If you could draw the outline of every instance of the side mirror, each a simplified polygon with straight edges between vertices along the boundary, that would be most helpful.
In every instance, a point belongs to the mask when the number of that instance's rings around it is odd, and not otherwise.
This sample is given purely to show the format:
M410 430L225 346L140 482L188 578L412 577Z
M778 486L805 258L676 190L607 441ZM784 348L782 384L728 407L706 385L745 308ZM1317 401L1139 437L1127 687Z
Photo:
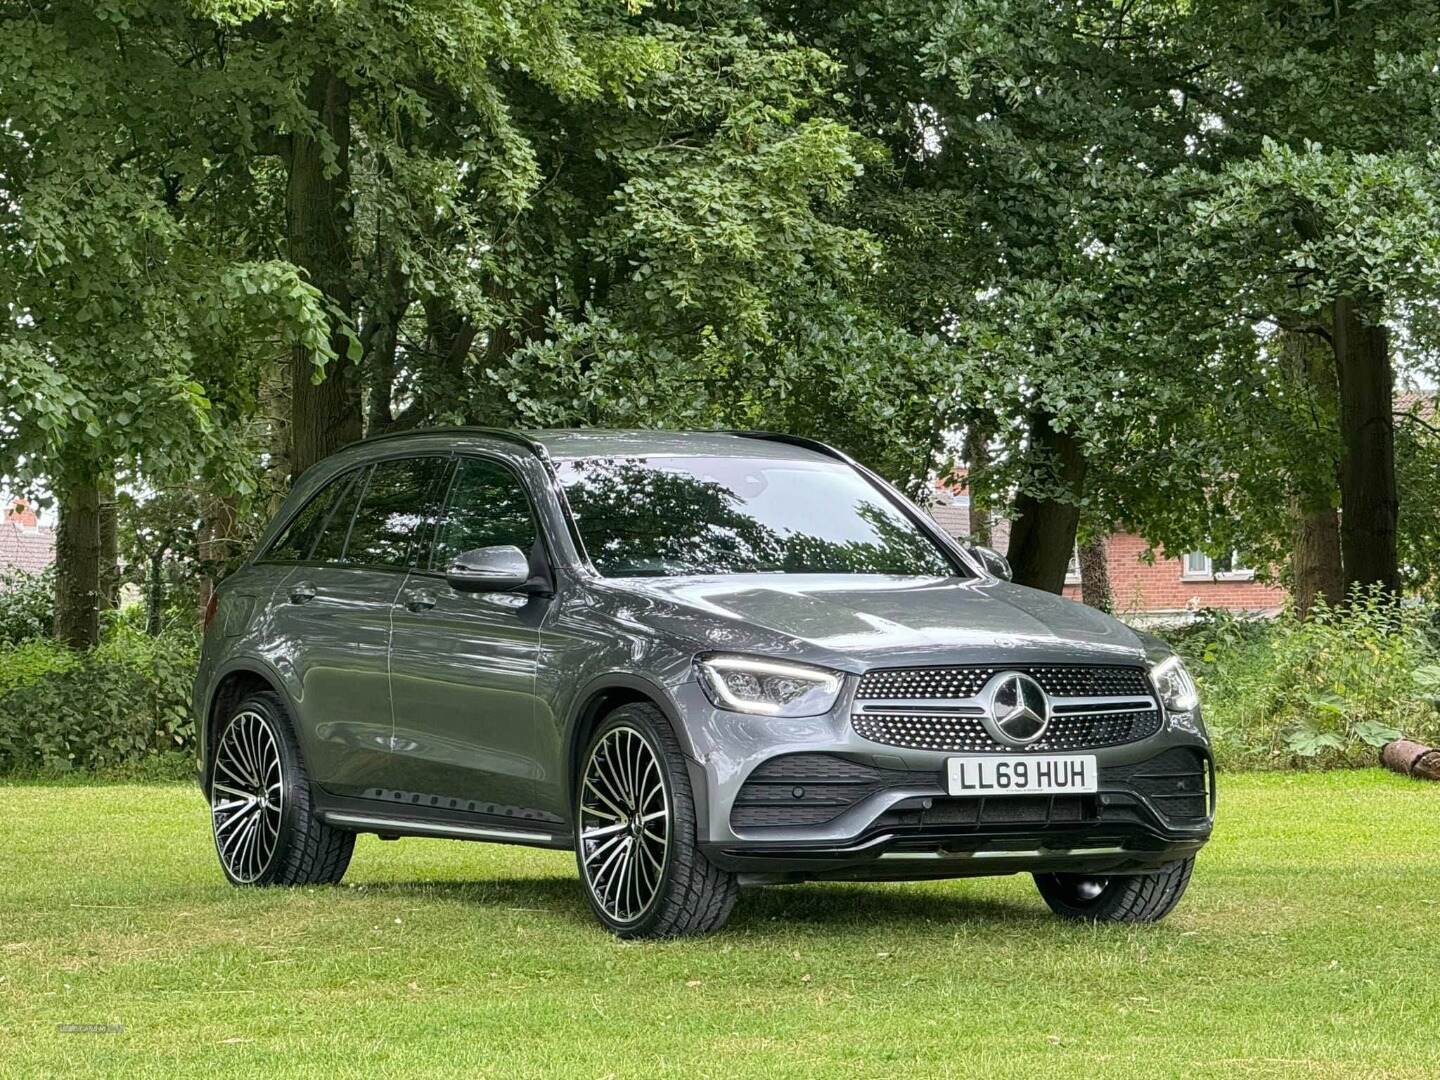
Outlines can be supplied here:
M1011 567L1006 558L992 548L981 545L972 544L967 546L970 553L979 560L987 571L994 576L1002 580L1008 581L1012 580L1013 574Z
M515 590L525 585L531 576L528 557L517 547L512 545L498 545L466 551L456 556L446 571L446 580L450 587L461 592L502 592Z

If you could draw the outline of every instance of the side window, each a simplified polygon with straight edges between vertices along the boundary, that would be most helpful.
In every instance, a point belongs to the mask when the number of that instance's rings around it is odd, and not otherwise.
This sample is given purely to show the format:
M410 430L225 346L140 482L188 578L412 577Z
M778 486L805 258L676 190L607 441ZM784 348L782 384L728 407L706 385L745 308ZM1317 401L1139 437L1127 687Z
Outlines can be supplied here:
M310 558L311 551L326 522L331 510L349 486L353 474L344 474L332 480L305 505L268 549L263 557L267 561L304 561Z
M378 462L373 468L351 527L344 557L346 563L400 568L409 565L413 543L418 533L433 520L438 502L438 488L449 461L442 457L419 457Z
M311 557L312 561L337 563L341 561L355 511L366 485L369 467L363 467L350 472L351 483L337 501L325 525Z
M501 545L514 545L528 554L536 541L537 533L527 493L520 478L509 469L497 463L477 458L462 458L458 465L431 558L431 568L444 569L457 555L472 549Z

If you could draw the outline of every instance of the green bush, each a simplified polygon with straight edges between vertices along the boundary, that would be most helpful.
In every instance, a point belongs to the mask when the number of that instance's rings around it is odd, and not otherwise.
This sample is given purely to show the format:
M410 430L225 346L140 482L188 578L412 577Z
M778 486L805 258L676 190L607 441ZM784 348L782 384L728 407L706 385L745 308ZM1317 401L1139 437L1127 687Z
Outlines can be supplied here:
M28 572L12 569L0 570L0 644L16 644L28 640L47 637L52 633L54 604L54 569L50 568L40 572Z
M141 767L151 760L191 748L195 734L188 703L197 660L198 639L194 632L171 631L154 638L117 624L99 647L79 654L41 640L0 649L0 772L44 772Z
M1377 747L1402 735L1423 740L1439 740L1440 657L1436 648L1436 607L1424 604L1396 605L1373 594L1360 593L1345 608L1318 608L1307 621L1287 611L1271 621L1211 612L1173 638L1199 683L1205 715L1221 766L1233 768L1338 767L1375 764Z

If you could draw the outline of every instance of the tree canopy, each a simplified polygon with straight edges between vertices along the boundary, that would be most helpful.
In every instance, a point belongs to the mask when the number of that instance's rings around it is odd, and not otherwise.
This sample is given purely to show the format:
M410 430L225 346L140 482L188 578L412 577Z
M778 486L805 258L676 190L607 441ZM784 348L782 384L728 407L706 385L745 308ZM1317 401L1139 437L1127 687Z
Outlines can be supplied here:
M1014 516L1011 556L1021 581L1057 590L1077 537L1125 526L1165 551L1237 549L1313 591L1335 594L1346 581L1422 586L1435 580L1433 409L1394 415L1395 373L1434 372L1440 266L1440 10L1420 0L1033 0L685 1L664 5L573 0L185 0L0 0L0 279L8 315L0 331L0 474L10 486L52 490L63 521L57 634L84 644L101 598L108 491L119 475L128 514L160 493L206 575L237 554L294 474L360 435L439 422L777 428L834 442L916 493L963 464L977 496ZM151 514L123 536L169 536Z

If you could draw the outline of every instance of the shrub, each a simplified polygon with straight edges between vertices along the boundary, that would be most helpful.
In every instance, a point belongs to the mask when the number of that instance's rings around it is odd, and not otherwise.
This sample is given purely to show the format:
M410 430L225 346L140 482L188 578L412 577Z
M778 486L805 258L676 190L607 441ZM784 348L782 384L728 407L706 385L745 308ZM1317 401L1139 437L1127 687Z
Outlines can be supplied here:
M50 638L35 638L15 644L0 644L0 695L30 686L50 675L66 668L74 662L76 653Z
M54 604L54 569L50 568L39 572L29 572L12 569L0 570L0 644L15 644L28 640L48 637L52 633Z
M191 747L195 733L188 705L197 659L198 639L193 632L172 631L152 638L119 624L99 647L79 654L42 641L0 649L0 772L114 768L142 765L145 761Z
M1377 747L1402 735L1424 740L1440 738L1440 713L1436 706L1440 669L1434 638L1435 607L1422 604L1397 605L1374 594L1361 592L1345 608L1318 608L1307 621L1286 612L1272 620L1247 619L1213 611L1173 638L1196 677L1219 762L1226 767L1329 767L1374 764Z

